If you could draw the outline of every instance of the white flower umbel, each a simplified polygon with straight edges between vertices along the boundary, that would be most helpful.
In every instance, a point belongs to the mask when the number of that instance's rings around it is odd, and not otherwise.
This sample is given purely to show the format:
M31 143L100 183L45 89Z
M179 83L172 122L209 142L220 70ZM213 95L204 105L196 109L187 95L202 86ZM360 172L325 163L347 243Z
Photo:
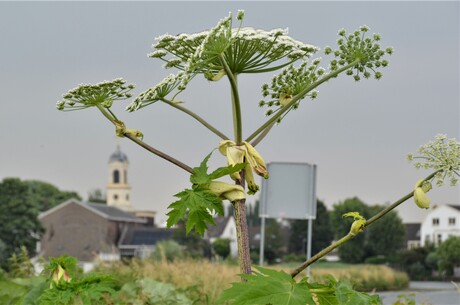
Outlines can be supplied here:
M449 179L451 185L454 186L458 183L458 178L460 175L460 144L455 138L447 139L447 135L437 135L434 141L429 142L418 149L418 154L408 154L407 159L412 162L413 161L416 168L431 169L435 170L437 172L434 178L438 186L443 185L446 178Z
M319 48L296 40L288 36L287 30L276 29L271 31L260 30L248 27L242 28L232 28L232 13L227 17L221 20L215 27L210 30L194 34L164 35L157 38L153 47L155 51L148 56L155 58L159 58L167 62L166 67L174 67L190 73L211 73L216 74L224 68L218 55L224 56L232 73L236 74L245 73L258 73L272 71L282 68L297 60L311 56ZM237 19L241 21L244 15L240 11ZM276 62L285 58L288 62L273 64Z
M106 81L95 84L82 84L63 95L63 99L56 104L57 109L63 111L70 111L83 109L96 106L101 106L105 108L110 108L115 100L124 100L133 96L128 92L135 88L133 84L126 84L125 80L120 78L110 81Z

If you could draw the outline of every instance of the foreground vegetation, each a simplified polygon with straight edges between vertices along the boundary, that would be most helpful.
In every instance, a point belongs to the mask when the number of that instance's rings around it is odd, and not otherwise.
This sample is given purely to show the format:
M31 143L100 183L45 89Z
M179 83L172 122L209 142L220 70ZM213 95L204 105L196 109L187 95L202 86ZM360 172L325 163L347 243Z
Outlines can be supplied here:
M84 304L218 304L218 300L224 290L230 288L232 282L238 281L238 265L231 261L221 262L212 262L207 260L185 259L174 260L160 259L134 260L128 263L121 262L101 265L93 273L83 274L79 270L68 265L56 284L56 276L59 272L56 262L64 265L68 264L69 258L60 258L51 262L42 276L28 276L24 274L16 278L5 278L0 281L0 304L45 304L59 300L64 304L79 304L72 299L81 299ZM312 280L320 283L327 283L331 275L337 279L348 279L357 290L366 291L379 291L393 289L402 289L408 286L408 277L385 266L355 265L321 263L322 267L314 268L312 272ZM282 269L289 273L289 268L275 265L274 269ZM77 285L84 284L86 291L77 289ZM60 293L50 293L52 286ZM68 283L65 279L66 275L71 279ZM71 290L65 294L66 289ZM68 287L72 284L76 287Z

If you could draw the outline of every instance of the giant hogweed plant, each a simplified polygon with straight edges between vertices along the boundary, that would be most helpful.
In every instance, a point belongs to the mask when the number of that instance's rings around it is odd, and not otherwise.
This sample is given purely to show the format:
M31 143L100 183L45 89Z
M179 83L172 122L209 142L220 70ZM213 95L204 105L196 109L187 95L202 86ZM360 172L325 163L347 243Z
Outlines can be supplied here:
M331 251L354 237L398 205L412 197L420 208L428 208L429 200L426 194L431 188L431 182L434 178L439 185L447 178L456 185L460 170L460 147L456 139L446 140L446 136L438 136L435 141L421 147L417 155L410 155L409 160L416 160L415 167L434 170L431 174L417 182L414 189L370 219L364 219L359 213L351 211L343 216L355 219L348 234L300 265L290 273L257 267L253 272L250 262L245 203L246 195L253 195L260 189L254 178L255 174L268 179L269 175L262 156L255 148L276 124L280 123L290 111L299 108L306 98L315 99L318 95L317 87L343 73L356 81L373 78L379 80L382 76L382 69L388 66L387 56L393 54L393 48L381 48L379 34L369 34L369 27L363 26L351 33L340 29L336 47L325 47L324 52L329 58L327 66L322 66L322 58L311 58L320 48L298 41L289 36L287 30L279 29L268 31L241 26L245 12L239 11L236 17L237 26L231 13L212 29L194 34L164 35L156 38L150 57L164 61L164 68L176 70L158 84L139 94L125 109L130 112L137 111L157 103L165 103L191 117L217 136L215 148L227 159L226 165L208 172L209 153L197 167L192 167L146 143L142 132L130 128L110 109L114 102L131 98L134 86L121 79L93 84L83 84L63 95L63 99L57 103L57 108L63 112L95 107L114 125L116 136L127 138L156 155L181 168L190 174L191 187L174 195L179 199L170 205L167 224L170 228L182 220L186 220L186 233L194 230L202 235L210 225L214 225L213 214L223 215L222 200L229 200L234 207L237 230L238 251L242 282L234 284L222 294L221 301L234 304L380 304L378 297L353 291L348 282L338 282L332 277L327 284L309 283L304 279L298 281L293 279L304 269ZM233 136L229 137L218 128L187 108L178 96L200 76L211 82L228 81L230 88L229 102L232 106ZM243 102L240 98L238 76L242 74L273 73L277 73L269 83L261 86L261 99L258 103L261 108L265 108L266 121L244 139L242 116ZM236 182L232 184L217 180L227 175Z

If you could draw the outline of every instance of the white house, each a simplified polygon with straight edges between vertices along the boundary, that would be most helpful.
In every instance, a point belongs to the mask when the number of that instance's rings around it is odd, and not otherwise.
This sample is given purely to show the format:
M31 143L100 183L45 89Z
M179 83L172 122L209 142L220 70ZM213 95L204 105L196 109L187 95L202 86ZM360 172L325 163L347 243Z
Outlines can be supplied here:
M209 227L206 233L207 237L211 244L218 238L229 239L230 241L230 256L237 257L238 253L237 245L236 226L235 220L233 216L229 216L225 217L218 217L214 218L216 225L214 226L209 226Z
M427 243L433 243L437 246L451 236L460 236L460 205L440 204L432 207L422 223L420 231L421 244L423 247Z

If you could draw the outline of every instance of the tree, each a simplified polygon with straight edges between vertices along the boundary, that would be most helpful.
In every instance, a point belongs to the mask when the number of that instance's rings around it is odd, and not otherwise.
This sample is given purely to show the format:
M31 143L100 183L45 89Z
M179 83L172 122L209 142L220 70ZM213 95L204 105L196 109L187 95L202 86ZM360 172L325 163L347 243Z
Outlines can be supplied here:
M40 212L48 209L70 198L78 198L78 194L74 192L61 192L54 186L48 183L39 181L22 181L17 178L5 178L0 184L0 240L3 245L0 250L0 267L8 270L7 259L11 257L14 253L20 254L21 245L25 247L29 254L35 254L36 243L44 231L37 217Z
M333 241L333 232L329 223L329 213L326 208L325 204L321 201L317 199L317 215L315 220L312 225L312 254L316 253L328 246ZM291 230L290 228L289 253L304 255L306 254L306 244L307 240L306 238L308 231L308 220L298 219L290 221Z
M213 249L216 254L224 259L228 257L230 253L230 240L225 238L217 238L212 244Z
M105 194L100 189L96 189L91 191L88 193L88 200L89 202L98 203L102 203L106 204L107 202L107 200Z
M439 261L438 265L440 271L444 272L450 276L454 274L454 267L460 266L460 236L452 236L440 244L436 251L438 255Z
M401 219L395 211L392 211L373 225L366 229L364 233L365 237L365 242L366 256L375 256L379 255L388 256L396 253L397 251L402 249L404 245L405 235L405 227ZM374 215L384 208L384 207L376 205L368 208L373 216Z

